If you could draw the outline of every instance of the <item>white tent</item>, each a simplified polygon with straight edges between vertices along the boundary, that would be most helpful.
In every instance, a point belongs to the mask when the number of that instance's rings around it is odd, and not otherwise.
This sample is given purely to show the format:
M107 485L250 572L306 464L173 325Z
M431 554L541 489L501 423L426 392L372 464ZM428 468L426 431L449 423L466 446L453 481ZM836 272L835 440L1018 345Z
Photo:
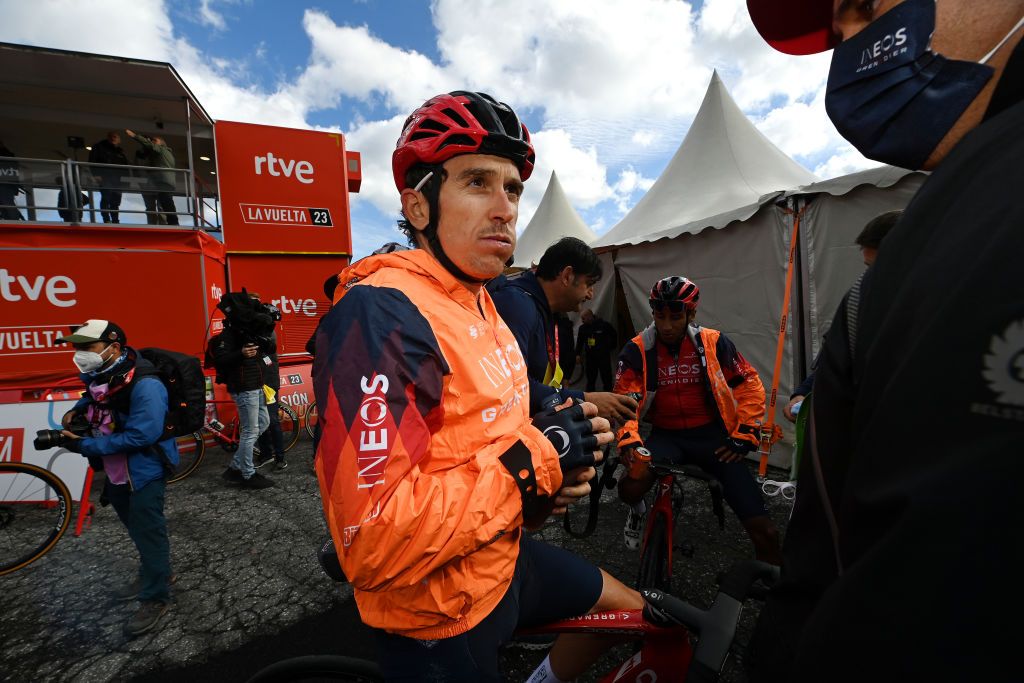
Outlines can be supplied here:
M592 243L605 260L606 273L594 302L594 311L616 324L627 337L650 322L648 292L657 278L681 274L697 282L702 292L697 322L724 331L758 371L767 389L771 389L792 233L798 225L791 298L778 394L776 422L788 426L780 413L792 389L805 376L825 330L847 288L863 268L853 240L869 219L883 212L905 206L925 176L888 166L821 182L774 147L743 115L715 75L688 134L667 168L645 197L608 233ZM787 464L790 450L785 445L774 450L776 464Z
M589 244L596 239L596 235L584 222L569 202L555 172L552 172L548 186L536 211L530 222L519 237L515 251L513 267L527 269L536 264L548 247L563 237L569 236L577 238Z
M756 211L765 195L815 182L817 178L787 156L765 137L745 116L733 100L715 71L712 77L700 108L683 142L658 180L630 212L616 225L592 244L596 247L636 243L653 234L658 238L699 231L707 227L721 227L734 220L742 220Z

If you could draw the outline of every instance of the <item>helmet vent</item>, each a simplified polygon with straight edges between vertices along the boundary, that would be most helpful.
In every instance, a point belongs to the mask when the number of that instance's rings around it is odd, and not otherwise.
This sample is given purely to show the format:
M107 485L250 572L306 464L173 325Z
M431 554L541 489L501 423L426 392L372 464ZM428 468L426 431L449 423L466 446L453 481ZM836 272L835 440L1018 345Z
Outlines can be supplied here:
M454 134L446 138L438 148L439 149L443 149L450 146L455 145L474 147L476 146L475 140L467 135Z
M445 132L450 129L442 123L429 119L422 119L419 123L418 128L422 130L423 129L431 130L441 132Z
M446 108L442 110L442 113L457 122L460 127L466 128L470 127L468 122L464 118L451 108Z

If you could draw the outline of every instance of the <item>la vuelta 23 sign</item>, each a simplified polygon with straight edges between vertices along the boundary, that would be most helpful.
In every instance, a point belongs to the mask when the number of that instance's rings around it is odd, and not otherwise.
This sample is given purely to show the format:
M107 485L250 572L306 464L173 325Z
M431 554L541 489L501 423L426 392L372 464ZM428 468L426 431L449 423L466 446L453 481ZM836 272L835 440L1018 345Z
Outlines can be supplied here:
M351 250L348 222L348 182L346 154L343 137L337 134L223 121L217 121L216 128L218 179L223 210L225 243L230 253L291 253L349 254Z

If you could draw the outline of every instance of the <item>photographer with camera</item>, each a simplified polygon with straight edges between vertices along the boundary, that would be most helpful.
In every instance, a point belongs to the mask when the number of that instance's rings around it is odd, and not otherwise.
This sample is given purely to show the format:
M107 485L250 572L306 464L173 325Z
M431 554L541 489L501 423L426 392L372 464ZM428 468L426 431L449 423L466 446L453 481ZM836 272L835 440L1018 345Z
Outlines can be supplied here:
M269 376L275 370L273 357L276 353L276 343L273 338L274 320L269 307L254 299L243 289L241 293L226 293L217 307L225 313L224 330L210 342L218 382L225 384L237 406L239 418L239 446L229 466L221 476L230 484L241 484L244 488L261 489L273 487L274 482L256 471L253 460L253 448L261 434L267 430L270 421L263 390Z
M124 627L126 635L134 637L151 630L170 607L169 585L175 581L170 568L169 541L164 509L167 469L177 465L178 455L174 437L166 438L165 426L169 411L167 390L155 366L127 345L125 333L117 324L106 320L90 320L59 340L75 347L74 361L88 390L62 420L65 430L39 432L35 445L38 450L58 446L89 457L92 467L106 471L106 482L101 499L109 500L139 552L140 564L137 580L115 592L115 599L121 601L140 600L140 608Z
M271 363L265 374L264 395L269 418L269 427L259 436L258 443L260 450L260 455L255 458L255 467L260 468L274 461L276 471L281 471L287 468L288 464L285 459L284 436L279 420L280 368L276 352L271 352L269 356ZM275 323L280 321L282 316L281 311L271 304L261 304ZM253 300L260 304L260 295L256 293L251 293ZM276 334L271 331L270 337L276 348Z

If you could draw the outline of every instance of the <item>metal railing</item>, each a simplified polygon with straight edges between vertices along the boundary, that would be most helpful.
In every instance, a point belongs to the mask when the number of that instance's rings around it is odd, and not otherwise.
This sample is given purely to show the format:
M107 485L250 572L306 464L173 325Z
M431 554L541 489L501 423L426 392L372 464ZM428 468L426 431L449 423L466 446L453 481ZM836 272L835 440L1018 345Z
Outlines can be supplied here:
M170 225L179 225L213 231L220 231L220 207L215 191L185 169L129 165L118 165L0 156L0 221L22 221L26 220L44 222Z

